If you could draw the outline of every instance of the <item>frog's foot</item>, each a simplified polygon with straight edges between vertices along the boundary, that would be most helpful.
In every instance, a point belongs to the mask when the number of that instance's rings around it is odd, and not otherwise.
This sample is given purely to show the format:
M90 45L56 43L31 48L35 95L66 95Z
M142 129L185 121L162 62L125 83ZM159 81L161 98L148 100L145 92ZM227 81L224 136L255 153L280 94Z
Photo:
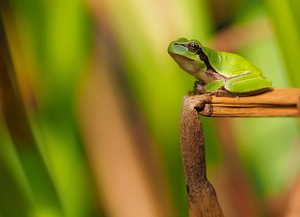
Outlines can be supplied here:
M225 89L218 89L210 92L209 91L209 95L214 95L218 97L227 96L233 97L231 96L235 96L237 95L230 92Z
M197 80L198 81L195 81L194 85L194 89L189 91L188 94L189 95L195 95L208 93L204 90L204 87L205 83L201 81Z
M237 98L242 97L251 96L274 90L271 88L264 88L262 89L250 92L240 93L234 93L229 91L225 89L219 89L212 91L207 94L211 95L214 95L218 97L224 96L231 97L235 97Z

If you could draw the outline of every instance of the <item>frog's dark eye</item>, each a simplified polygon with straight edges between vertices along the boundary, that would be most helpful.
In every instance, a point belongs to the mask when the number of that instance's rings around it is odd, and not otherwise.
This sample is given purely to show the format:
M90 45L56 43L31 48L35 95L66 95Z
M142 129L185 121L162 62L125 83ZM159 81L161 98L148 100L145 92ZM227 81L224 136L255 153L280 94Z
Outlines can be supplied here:
M190 42L187 47L189 48L187 49L191 52L196 53L200 48L198 44L194 42Z

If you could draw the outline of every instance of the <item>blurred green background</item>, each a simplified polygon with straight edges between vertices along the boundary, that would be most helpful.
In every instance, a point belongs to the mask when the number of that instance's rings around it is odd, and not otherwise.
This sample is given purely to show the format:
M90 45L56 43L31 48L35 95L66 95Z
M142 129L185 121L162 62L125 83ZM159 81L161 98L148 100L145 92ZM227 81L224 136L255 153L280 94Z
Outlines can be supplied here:
M300 33L300 3L296 0L163 0L159 1L143 0L54 0L50 1L28 0L1 0L0 113L0 217L28 216L41 217L78 217L85 216L133 217L188 216L188 209L180 150L178 125L182 99L193 86L194 78L182 71L168 55L167 48L170 42L181 37L198 39L205 45L216 49L235 52L247 58L262 69L265 76L273 81L274 87L299 87ZM220 119L201 118L204 126L207 156L208 176L215 188L225 216L284 216L287 212L289 194L299 174L300 164L299 120L289 118Z

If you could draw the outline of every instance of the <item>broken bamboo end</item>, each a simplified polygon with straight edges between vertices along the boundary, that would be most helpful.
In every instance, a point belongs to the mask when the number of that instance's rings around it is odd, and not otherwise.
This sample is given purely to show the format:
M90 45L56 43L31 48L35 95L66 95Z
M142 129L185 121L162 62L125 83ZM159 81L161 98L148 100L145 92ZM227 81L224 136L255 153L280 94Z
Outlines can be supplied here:
M299 103L300 95L300 88L276 88L271 91L263 93L258 95L238 97L218 96L213 96L206 94L199 95L189 96L192 100L196 109L200 115L211 117L299 117L300 113L300 107Z

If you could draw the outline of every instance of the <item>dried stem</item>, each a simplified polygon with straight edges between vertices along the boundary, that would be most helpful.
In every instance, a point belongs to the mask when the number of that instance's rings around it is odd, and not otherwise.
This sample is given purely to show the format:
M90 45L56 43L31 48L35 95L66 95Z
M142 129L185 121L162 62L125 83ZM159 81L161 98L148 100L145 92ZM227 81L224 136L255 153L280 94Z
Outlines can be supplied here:
M299 116L298 105L300 89L292 88L288 89L278 89L258 95L243 97L232 97L206 96L209 100L204 104L199 104L202 106L198 107L199 114L206 116L215 117L258 117L293 116ZM194 98L198 98L199 102L203 96L199 95L197 96L191 96Z
M220 97L208 95L200 95L185 97L181 114L180 125L180 131L182 155L186 178L189 204L189 209L190 217L216 217L223 216L214 188L207 179L206 174L205 147L202 125L198 116L199 114L212 117L254 117L295 116L299 116L299 99L300 89L276 89L259 95L243 97Z
M183 108L181 115L180 127L182 154L183 162L186 176L187 188L189 204L189 209L190 217L218 217L223 216L221 209L219 205L215 191L213 187L207 179L206 176L205 148L204 143L204 138L203 134L202 125L198 117L198 114L195 108L197 105L197 101L194 101L194 98L187 97L184 101ZM203 103L206 99L204 96L202 100Z

